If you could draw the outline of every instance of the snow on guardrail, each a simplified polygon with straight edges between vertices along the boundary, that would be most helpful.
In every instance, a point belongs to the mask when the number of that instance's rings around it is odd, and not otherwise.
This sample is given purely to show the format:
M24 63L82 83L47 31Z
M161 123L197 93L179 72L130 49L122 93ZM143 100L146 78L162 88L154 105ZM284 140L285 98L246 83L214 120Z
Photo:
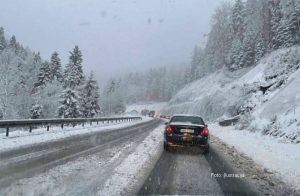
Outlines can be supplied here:
M83 126L86 124L84 123L89 123L91 126L93 122L97 123L102 122L109 122L107 123L114 122L118 122L138 120L142 120L142 118L140 117L111 117L109 118L77 118L57 119L32 119L12 120L1 120L0 123L0 128L6 128L6 135L8 138L9 134L9 129L12 127L29 127L29 132L32 132L33 127L42 126L46 126L48 132L51 125L60 125L62 129L65 125L70 125L74 127L79 124Z

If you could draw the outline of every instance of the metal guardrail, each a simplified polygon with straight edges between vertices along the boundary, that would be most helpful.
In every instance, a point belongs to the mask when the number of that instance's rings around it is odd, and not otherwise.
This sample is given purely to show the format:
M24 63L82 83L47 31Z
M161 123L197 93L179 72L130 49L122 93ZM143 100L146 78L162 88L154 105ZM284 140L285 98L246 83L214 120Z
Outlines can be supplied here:
M222 126L226 126L235 125L238 121L240 118L239 116L236 116L234 117L220 121L219 120L219 125Z
M42 126L46 126L48 132L51 125L60 125L62 129L65 125L71 125L74 127L81 124L84 128L85 123L90 123L91 126L93 122L94 122L98 124L101 122L105 123L106 121L107 123L114 122L122 122L126 121L127 122L136 120L140 120L143 118L139 117L114 117L112 118L109 117L105 118L78 118L52 119L28 119L22 120L1 120L0 123L0 128L6 128L6 135L8 138L9 134L9 129L13 127L29 127L29 132L32 132L33 127Z

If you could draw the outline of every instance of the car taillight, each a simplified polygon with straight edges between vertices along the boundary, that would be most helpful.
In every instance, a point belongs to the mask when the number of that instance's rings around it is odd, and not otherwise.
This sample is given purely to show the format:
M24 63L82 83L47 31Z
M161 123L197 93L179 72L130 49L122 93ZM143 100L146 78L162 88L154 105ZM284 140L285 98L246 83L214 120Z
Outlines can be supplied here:
M201 135L205 136L209 136L208 135L209 132L207 128L203 128L201 132Z
M171 134L173 131L172 127L169 125L166 127L166 130L167 134Z

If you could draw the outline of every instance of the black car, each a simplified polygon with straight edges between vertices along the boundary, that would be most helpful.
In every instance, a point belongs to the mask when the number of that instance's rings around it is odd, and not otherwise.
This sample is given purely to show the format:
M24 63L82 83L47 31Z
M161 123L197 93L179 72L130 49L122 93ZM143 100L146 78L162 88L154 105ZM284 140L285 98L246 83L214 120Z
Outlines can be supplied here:
M177 146L189 145L193 146L197 146L201 147L204 151L204 153L208 153L209 151L209 132L207 126L204 122L202 118L200 116L192 115L173 115L170 120L166 125L164 135L164 149L168 151L169 151L170 147Z

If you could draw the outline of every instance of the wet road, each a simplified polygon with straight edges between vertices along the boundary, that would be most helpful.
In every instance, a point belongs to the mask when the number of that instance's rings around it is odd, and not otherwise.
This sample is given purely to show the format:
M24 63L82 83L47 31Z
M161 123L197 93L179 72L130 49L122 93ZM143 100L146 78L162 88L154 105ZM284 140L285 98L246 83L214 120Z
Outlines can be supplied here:
M164 195L260 195L243 177L243 174L236 174L225 161L212 149L209 155L203 155L201 150L193 147L186 148L174 149L170 152L164 152L143 186L139 192L140 195L151 195L155 194ZM233 174L237 175L235 177L229 176Z

